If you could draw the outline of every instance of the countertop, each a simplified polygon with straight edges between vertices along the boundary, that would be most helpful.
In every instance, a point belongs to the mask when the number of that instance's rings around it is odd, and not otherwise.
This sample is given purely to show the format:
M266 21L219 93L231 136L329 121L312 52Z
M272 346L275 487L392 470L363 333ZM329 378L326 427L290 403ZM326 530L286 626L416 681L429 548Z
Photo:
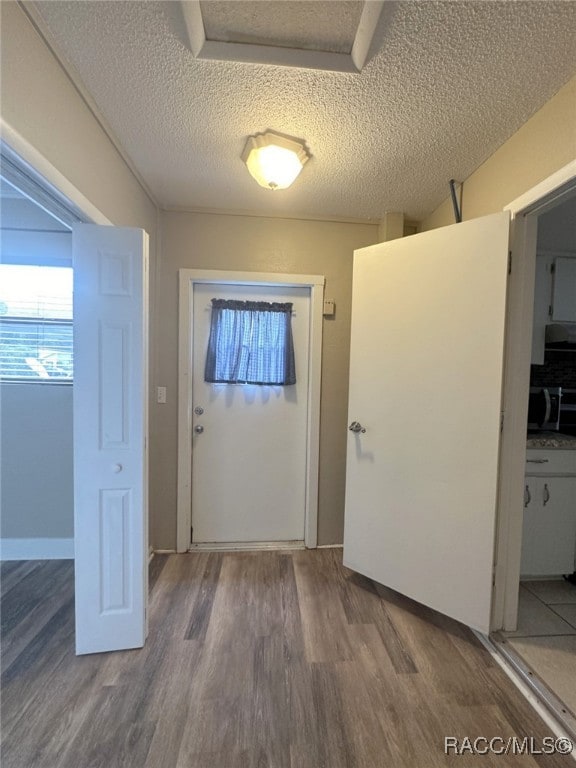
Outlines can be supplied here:
M527 449L551 449L576 450L576 436L566 435L556 432L542 432L529 435L527 441Z

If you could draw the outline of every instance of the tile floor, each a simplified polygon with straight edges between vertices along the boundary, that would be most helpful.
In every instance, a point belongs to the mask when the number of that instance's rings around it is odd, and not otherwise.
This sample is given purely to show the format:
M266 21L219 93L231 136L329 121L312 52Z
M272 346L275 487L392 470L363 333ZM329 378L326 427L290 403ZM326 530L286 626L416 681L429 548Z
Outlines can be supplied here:
M576 716L576 585L566 581L524 581L520 586L518 629L514 632L505 633L511 646L549 687L572 711Z

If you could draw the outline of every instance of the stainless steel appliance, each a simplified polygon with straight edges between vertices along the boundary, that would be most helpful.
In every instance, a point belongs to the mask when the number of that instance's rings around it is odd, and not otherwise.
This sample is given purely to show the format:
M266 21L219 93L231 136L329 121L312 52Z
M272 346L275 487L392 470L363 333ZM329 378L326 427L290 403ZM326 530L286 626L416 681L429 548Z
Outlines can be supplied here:
M528 431L559 431L560 427L560 418L562 398L562 387L531 387L529 396Z
M570 388L562 388L562 397L560 407L560 430L563 434L574 435L576 436L576 389Z

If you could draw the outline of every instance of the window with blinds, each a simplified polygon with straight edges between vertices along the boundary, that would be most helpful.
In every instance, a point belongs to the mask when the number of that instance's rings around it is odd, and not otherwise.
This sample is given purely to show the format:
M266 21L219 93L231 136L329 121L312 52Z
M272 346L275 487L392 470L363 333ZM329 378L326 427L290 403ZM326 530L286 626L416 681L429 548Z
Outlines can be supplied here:
M51 383L73 382L72 268L66 267L0 264L0 379L4 381L29 381Z

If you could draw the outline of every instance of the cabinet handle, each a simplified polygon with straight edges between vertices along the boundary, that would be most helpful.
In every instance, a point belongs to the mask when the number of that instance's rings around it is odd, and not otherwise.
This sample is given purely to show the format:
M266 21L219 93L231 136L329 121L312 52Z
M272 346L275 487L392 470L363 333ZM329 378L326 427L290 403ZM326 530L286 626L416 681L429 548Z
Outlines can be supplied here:
M543 464L549 462L549 459L541 458L537 459L526 459L527 463Z
M543 495L543 506L546 506L550 499L550 493L547 484L544 484Z
M525 486L524 505L525 509L530 504L531 500L531 496L530 492L529 487L528 485Z

